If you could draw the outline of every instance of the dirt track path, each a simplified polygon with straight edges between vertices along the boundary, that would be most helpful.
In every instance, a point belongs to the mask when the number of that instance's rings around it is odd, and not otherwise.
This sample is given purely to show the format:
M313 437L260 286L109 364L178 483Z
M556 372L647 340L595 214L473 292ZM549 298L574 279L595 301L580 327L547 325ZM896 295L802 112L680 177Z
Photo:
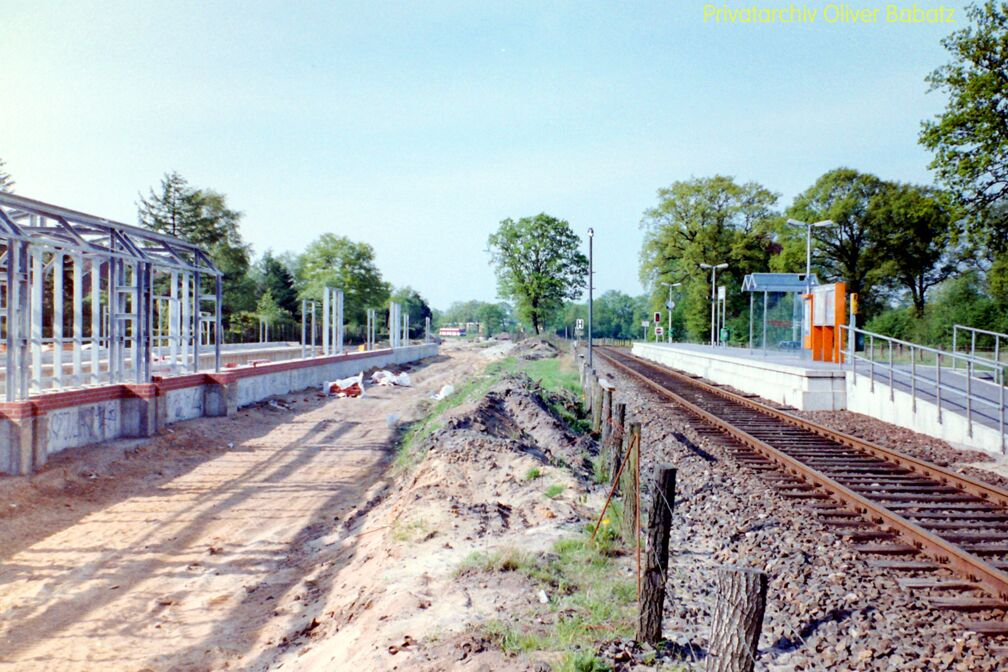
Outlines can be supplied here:
M311 541L332 532L346 516L380 489L388 466L394 434L386 418L392 413L409 420L419 400L449 381L455 383L481 363L478 352L459 351L412 370L415 388L370 388L361 400L324 400L312 392L289 395L290 410L269 407L242 410L235 418L194 420L134 450L127 459L103 463L93 455L57 462L37 478L0 480L0 670L187 670L262 667L312 622L331 587L311 582Z

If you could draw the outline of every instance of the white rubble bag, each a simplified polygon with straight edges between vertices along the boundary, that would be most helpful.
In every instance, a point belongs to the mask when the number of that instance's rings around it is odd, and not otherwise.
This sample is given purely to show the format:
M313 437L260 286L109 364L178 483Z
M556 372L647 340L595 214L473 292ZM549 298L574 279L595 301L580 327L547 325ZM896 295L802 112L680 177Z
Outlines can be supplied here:
M372 383L381 386L400 386L407 387L411 386L411 380L407 372L403 372L397 375L387 370L380 370L373 373L371 377Z
M440 391L431 397L436 400L441 400L449 396L454 393L454 385L448 384L443 386Z

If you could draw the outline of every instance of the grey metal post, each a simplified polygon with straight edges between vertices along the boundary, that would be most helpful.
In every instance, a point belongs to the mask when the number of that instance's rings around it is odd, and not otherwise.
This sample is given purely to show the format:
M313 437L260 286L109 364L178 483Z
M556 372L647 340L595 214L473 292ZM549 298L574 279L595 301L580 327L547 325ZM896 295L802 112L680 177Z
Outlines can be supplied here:
M63 305L64 299L63 284L63 255L62 251L56 251L53 260L53 318L52 323L53 345L52 355L53 377L53 386L58 389L63 387L62 353L63 347Z
M953 354L957 354L957 337L958 325L953 324L953 328L952 351ZM952 357L952 370L955 372L957 365L956 357Z
M973 434L972 429L972 387L971 383L973 372L972 373L973 361L974 360L970 359L967 361L966 372L966 406L968 426L968 436L972 438Z
M999 420L999 429L1001 444L1001 450L1004 455L1006 450L1005 429L1005 387L1003 383L1004 373L1004 369L1002 368L1001 373L1002 383L999 387L999 405L1000 409Z
M91 362L90 383L95 384L100 382L101 322L101 303L100 299L101 269L101 261L95 257L91 262L91 333L90 337L91 349Z
M716 345L717 341L717 334L716 330L717 314L716 306L717 302L716 293L716 267L712 267L712 282L711 305L711 340L710 344L712 347Z
M72 259L73 263L73 364L73 378L75 386L83 384L82 363L83 329L83 259L81 255L74 255Z
M754 295L750 291L750 304L749 327L749 346L750 352L753 348L753 321L754 299Z
M311 337L310 341L311 345L311 357L315 357L317 353L316 352L316 304L313 300L310 305L311 307L311 320L310 324L311 330Z
M942 422L941 385L941 353L936 353L936 398L938 421L940 425Z
M892 341L887 341L888 347L889 380L890 396L890 402L894 401L894 373L893 350L893 345Z
M870 335L869 338L870 346L869 351L870 373L870 389L873 394L874 390L874 335Z
M41 249L34 249L30 251L31 267L31 324L30 328L31 340L31 391L41 391L43 382L41 355L42 351L42 325L43 291L44 281Z
M6 401L13 402L18 398L19 387L18 383L23 374L16 356L20 353L21 321L23 314L19 309L23 290L23 284L22 279L24 271L22 263L22 251L26 244L20 241L9 240L8 245L7 279L6 296L6 376L5 384Z
M975 350L976 332L975 330L971 332L970 356L972 359L975 355Z
M214 342L215 372L221 371L221 351L222 329L222 276L218 275L215 278L215 294L216 298L215 305L215 335Z
M200 349L202 333L201 286L200 272L195 272L193 281L194 285L193 293L194 307L194 323L193 354L193 371L198 372L200 368Z
M765 356L767 349L767 325L768 315L767 317L768 309L768 292L764 290L763 327L763 337L763 350Z
M916 400L916 364L915 349L911 346L910 352L911 358L911 377L912 399L912 410L915 414L917 409Z
M330 339L330 319L331 321L330 311L331 291L329 287L323 287L322 318L322 355L329 355Z
M671 315L672 311L671 307L672 301L672 284L669 284L669 299L666 305L666 309L668 314L667 327L667 343L671 344Z
M594 236L593 228L589 228L588 233L589 264L588 279L588 322L587 327L588 331L587 338L587 362L590 369L593 365L593 331L592 327L593 319L593 234Z
M302 301L301 314L302 318L301 323L301 357L302 359L306 358L306 344L307 336L306 331L307 309L307 302L304 298Z

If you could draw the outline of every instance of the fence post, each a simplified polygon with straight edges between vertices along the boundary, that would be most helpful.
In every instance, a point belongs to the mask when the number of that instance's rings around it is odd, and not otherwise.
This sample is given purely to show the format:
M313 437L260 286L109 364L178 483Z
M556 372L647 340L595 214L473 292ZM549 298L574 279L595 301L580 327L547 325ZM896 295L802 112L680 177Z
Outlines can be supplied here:
M621 460L625 434L624 428L626 412L626 403L616 403L613 415L613 429L608 446L603 445L602 449L608 451L607 462L610 468L610 482L614 480L619 469Z
M668 576L669 544L676 480L676 468L664 465L660 470L655 485L648 523L645 570L643 575L637 635L637 640L651 644L657 644L661 638L664 601Z
M597 435L600 433L602 417L602 379L595 375L593 382L592 397L592 432Z
M627 433L627 449L625 453L627 462L621 478L620 489L623 505L622 533L625 541L637 538L639 516L638 515L638 490L639 486L638 475L641 426L640 422L632 422Z
M612 430L612 403L614 388L608 384L604 384L602 388L601 418L600 441L599 445L604 446L608 443Z
M764 617L768 579L764 572L753 568L723 567L719 572L717 582L717 594L706 665L706 672L750 672L754 670L757 647Z

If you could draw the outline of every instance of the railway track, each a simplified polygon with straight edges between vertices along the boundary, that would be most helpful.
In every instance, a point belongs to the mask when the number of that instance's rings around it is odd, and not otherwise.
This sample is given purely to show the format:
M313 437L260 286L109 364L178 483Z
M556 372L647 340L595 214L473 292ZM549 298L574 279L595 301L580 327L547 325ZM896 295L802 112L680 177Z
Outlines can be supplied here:
M618 348L596 347L595 352L616 368L702 420L740 463L756 471L786 497L801 500L829 527L852 542L856 550L872 556L871 565L904 574L898 581L906 590L927 591L930 604L938 609L999 614L1000 618L965 623L966 627L984 635L1007 635L1008 624L1003 615L1008 608L1008 492L881 446L820 426L772 405L644 360Z

